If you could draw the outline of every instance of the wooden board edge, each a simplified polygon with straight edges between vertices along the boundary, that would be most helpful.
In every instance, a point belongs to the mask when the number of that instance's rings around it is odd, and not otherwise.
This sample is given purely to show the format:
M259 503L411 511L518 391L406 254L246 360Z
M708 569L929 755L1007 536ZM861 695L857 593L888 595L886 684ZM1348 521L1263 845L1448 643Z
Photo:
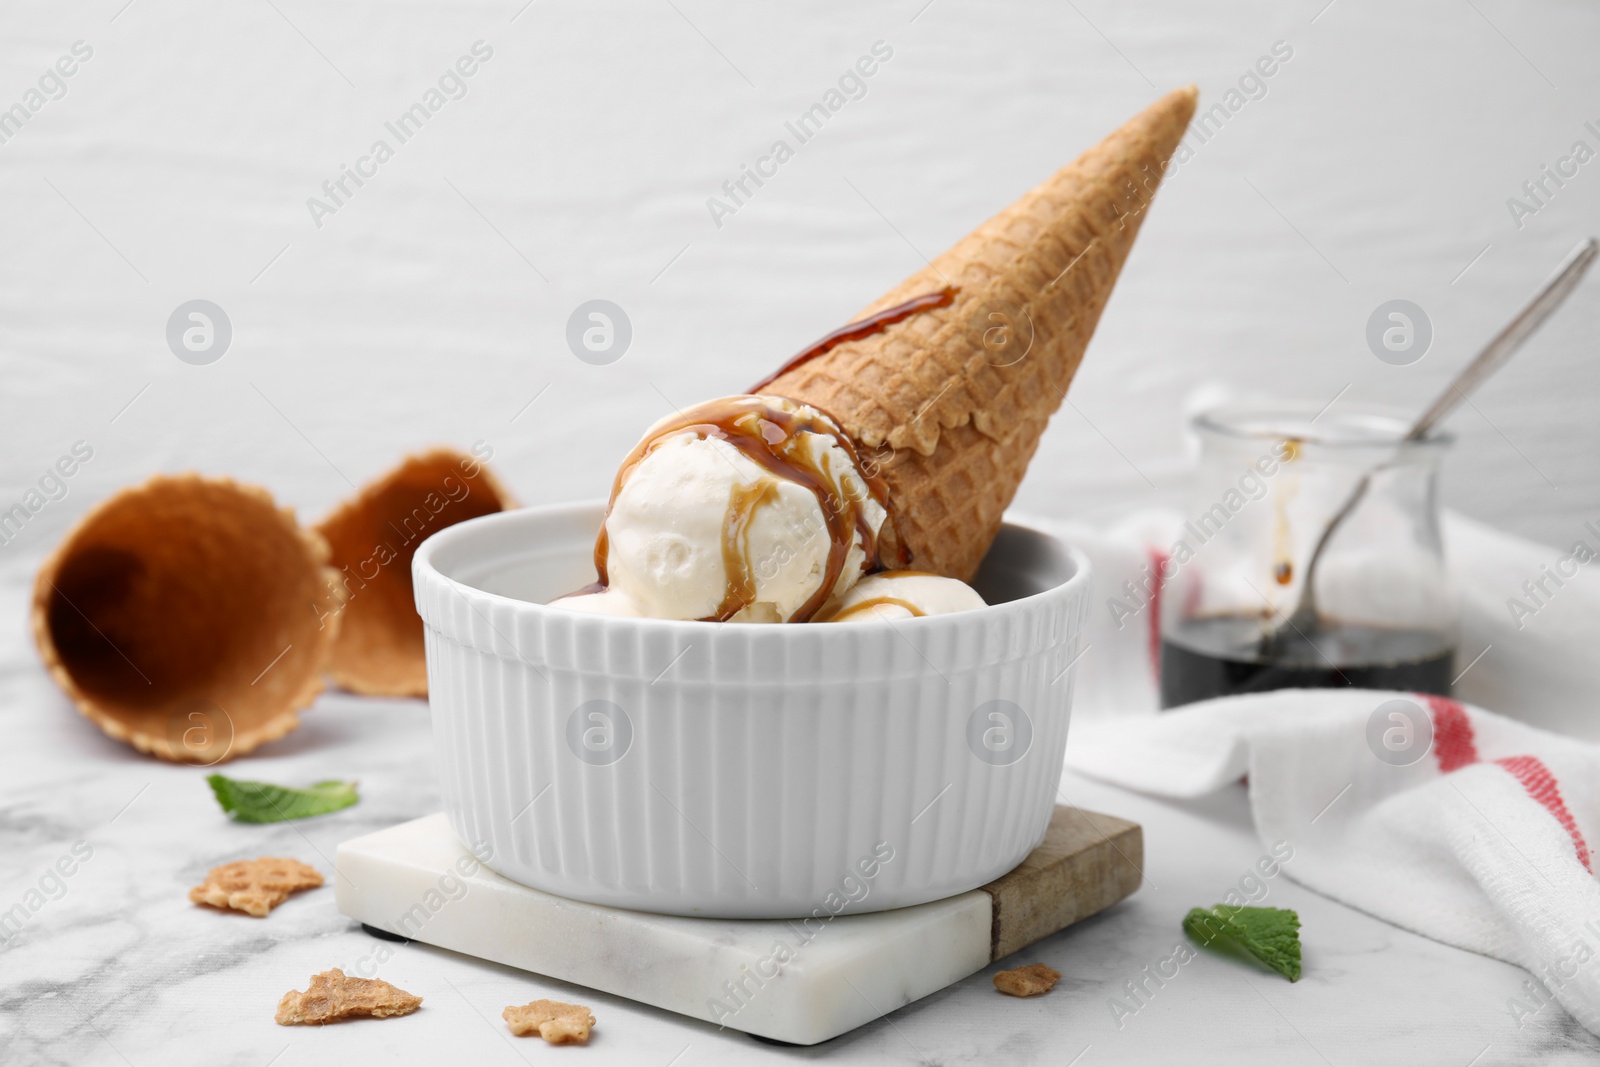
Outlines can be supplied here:
M981 888L991 900L990 961L998 960L1112 906L1136 892L1143 879L1143 833L1138 824L1113 816L1057 805L1044 841L1014 870Z

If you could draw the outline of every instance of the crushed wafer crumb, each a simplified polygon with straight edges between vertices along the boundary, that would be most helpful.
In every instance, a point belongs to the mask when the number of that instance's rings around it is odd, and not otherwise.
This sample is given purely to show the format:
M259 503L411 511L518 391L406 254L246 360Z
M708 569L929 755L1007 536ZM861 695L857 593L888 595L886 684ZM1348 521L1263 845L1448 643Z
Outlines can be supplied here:
M271 910L286 900L295 891L323 886L325 878L318 871L294 859L264 857L253 860L239 861L212 868L202 884L189 890L189 898L193 903L240 911L259 918L267 916Z
M1046 965L1037 963L1011 970L999 972L993 976L993 983L998 991L1015 997L1031 997L1049 992L1061 977L1061 973Z
M384 1018L409 1014L421 1005L422 999L381 980L348 977L338 967L312 977L309 988L304 992L290 990L280 1001L275 1018L279 1025L318 1025L359 1017Z
M525 1036L536 1033L550 1044L586 1044L596 1022L588 1007L547 1000L537 1000L523 1006L509 1006L504 1009L502 1014L514 1036Z

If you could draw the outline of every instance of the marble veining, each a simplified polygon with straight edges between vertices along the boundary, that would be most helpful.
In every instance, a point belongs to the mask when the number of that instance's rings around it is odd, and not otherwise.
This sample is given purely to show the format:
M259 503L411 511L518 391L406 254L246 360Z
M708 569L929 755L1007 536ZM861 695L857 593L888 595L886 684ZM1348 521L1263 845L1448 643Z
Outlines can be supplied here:
M816 1058L867 1064L1061 1063L1142 1063L1181 1055L1186 1062L1388 1063L1461 1062L1536 1063L1589 1060L1600 1045L1553 1005L1519 1029L1505 1008L1525 976L1515 968L1420 938L1310 893L1284 878L1269 883L1268 902L1298 908L1305 922L1306 976L1298 985L1203 954L1158 987L1147 981L1135 1012L1114 1013L1110 1005L1181 940L1178 922L1187 907L1219 898L1258 854L1242 790L1182 808L1067 776L1061 799L1139 820L1146 830L1147 884L1125 903L890 1015L803 1053L609 995L426 946L378 941L337 910L332 885L298 895L263 920L197 908L184 895L209 866L242 856L295 855L331 875L338 843L438 809L426 708L422 703L324 695L292 738L227 768L230 774L294 783L338 775L361 780L362 803L328 817L272 826L233 825L216 809L199 769L156 764L100 737L34 669L0 674L9 744L0 751L2 908L10 908L79 840L94 853L0 950L0 1061L26 1064L335 1063L353 1057L427 1063L536 1053L513 1042L498 1017L501 1007L544 996L590 1003L599 1021L588 1059L601 1063L753 1064ZM278 997L329 966L370 969L426 999L414 1017L310 1030L278 1028L270 1019ZM1066 976L1051 995L1026 1001L998 996L988 980L995 969L1033 961L1049 962ZM661 969L671 963L641 955L615 965Z

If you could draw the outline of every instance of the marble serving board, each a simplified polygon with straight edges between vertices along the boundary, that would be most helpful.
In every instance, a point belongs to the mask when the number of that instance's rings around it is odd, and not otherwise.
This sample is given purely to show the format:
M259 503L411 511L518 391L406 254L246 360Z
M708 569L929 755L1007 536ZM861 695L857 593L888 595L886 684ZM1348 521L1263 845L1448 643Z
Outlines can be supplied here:
M522 886L490 871L456 840L443 814L429 816L345 842L337 850L336 894L341 912L381 931L582 985L766 1038L799 1044L821 1043L934 992L1129 896L1140 885L1143 856L1142 828L1125 820L1058 805L1043 843L1013 871L986 886L948 899L886 912L840 915L824 920L729 920L664 916L581 903Z

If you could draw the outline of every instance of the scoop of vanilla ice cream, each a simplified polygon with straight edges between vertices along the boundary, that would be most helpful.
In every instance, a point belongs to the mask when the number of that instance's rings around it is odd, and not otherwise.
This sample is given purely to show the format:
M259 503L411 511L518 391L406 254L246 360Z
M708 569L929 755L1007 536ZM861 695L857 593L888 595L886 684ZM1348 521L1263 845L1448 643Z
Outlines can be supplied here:
M616 589L608 589L597 592L572 595L560 598L551 602L552 606L579 612L602 615L633 617L644 617L642 613L628 596Z
M645 437L661 436L625 477L613 500L605 525L607 544L606 567L609 589L623 594L646 617L699 620L717 615L730 591L730 563L753 577L755 599L731 617L732 621L787 622L809 603L825 581L833 542L819 495L810 487L756 461L727 440L688 428L663 433L658 423ZM801 429L790 438L767 439L817 475L836 499L858 508L874 534L881 528L887 512L870 494L866 479L849 453L831 434ZM725 422L750 414L801 415L836 431L834 424L818 411L782 398L751 396L712 402L717 418ZM860 531L855 531L830 597L846 592L860 579L868 558ZM783 420L762 423L762 433L778 434Z
M889 571L864 577L822 610L817 617L818 622L862 622L886 619L892 620L965 611L985 607L985 602L974 589L959 580L915 571Z

